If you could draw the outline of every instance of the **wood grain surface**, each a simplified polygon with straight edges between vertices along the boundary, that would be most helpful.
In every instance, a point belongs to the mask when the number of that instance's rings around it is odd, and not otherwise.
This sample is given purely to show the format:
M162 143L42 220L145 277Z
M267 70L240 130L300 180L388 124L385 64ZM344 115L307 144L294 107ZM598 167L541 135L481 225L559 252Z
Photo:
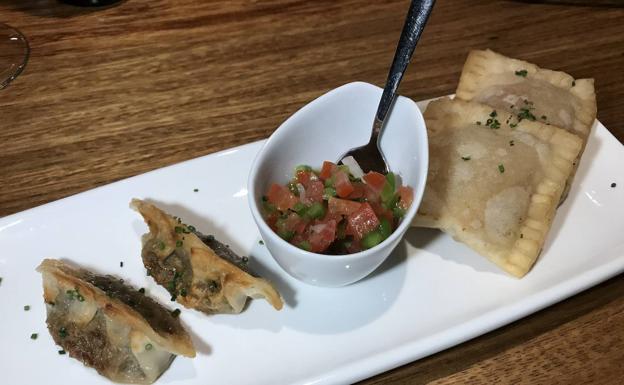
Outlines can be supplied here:
M129 0L108 9L77 8L48 0L0 1L0 20L20 29L28 37L32 51L27 68L7 89L0 91L2 126L0 133L0 215L6 215L160 167L267 137L292 112L330 89L356 79L383 85L409 1L333 1L271 0L261 1ZM474 48L489 48L551 68L563 70L577 77L595 77L598 96L598 117L620 141L624 141L624 8L613 6L581 6L504 1L439 0L399 92L416 100L453 93L467 52ZM623 275L513 324L453 348L365 381L369 384L388 383L546 383L621 383L624 376L624 285Z

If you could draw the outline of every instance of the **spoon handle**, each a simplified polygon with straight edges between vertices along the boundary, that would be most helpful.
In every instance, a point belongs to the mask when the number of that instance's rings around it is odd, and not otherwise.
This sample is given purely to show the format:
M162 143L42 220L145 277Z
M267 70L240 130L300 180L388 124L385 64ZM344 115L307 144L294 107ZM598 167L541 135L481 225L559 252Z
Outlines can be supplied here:
M404 73L407 67L433 7L435 0L412 0L404 25L391 67L376 115L373 131L373 135L378 136L390 108L395 97L396 91L402 79Z

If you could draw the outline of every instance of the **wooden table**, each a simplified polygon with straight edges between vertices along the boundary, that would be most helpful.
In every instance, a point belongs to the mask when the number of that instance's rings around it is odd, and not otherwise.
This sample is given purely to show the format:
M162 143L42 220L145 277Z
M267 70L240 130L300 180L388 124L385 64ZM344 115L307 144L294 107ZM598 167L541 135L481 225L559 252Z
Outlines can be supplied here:
M253 1L131 0L105 10L80 9L47 0L0 2L0 19L22 30L31 42L32 54L25 72L0 95L2 118L0 165L0 215L10 214L127 177L226 148L265 138L292 112L329 89L357 79L383 85L409 1L318 1L284 0ZM401 93L417 100L453 93L468 50L487 47L580 77L595 77L600 119L621 142L624 138L624 8L541 5L507 1L439 0L401 87ZM620 383L624 377L624 279L623 275L522 320L464 344L365 381L365 383Z

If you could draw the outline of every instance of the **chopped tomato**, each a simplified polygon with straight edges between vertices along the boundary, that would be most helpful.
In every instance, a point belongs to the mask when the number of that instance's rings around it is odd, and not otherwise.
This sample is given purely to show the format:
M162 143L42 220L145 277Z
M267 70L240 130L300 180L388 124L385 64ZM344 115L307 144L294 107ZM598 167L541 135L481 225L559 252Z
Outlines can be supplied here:
M309 181L307 186L305 188L305 199L301 199L302 203L307 204L311 204L315 202L322 202L323 200L324 186L322 181L318 180L313 180Z
M293 231L298 234L303 234L305 230L307 224L305 220L303 220L300 216L293 212L291 212L288 216L285 221L285 225L288 230Z
M383 207L379 202L372 202L371 205L372 208L378 218L385 218L389 220L391 224L393 220L393 214L391 210Z
M413 190L411 187L407 186L401 186L398 190L399 195L400 199L398 203L398 206L402 209L407 210L411 205L413 201Z
M347 216L352 214L358 210L361 206L361 203L348 200L331 197L328 201L328 209L330 214L343 215Z
M366 202L362 204L360 208L355 212L347 217L347 233L353 235L357 240L361 240L366 234L376 229L379 225L379 220L370 204Z
M386 182L386 177L382 174L381 174L377 172L371 171L369 172L363 176L363 179L367 184L369 186L375 191L380 192Z
M399 224L413 200L413 190L409 187L401 187L392 174L384 175L374 172L366 173L361 180L353 178L347 166L340 166L326 160L320 173L305 165L296 166L294 177L284 186L271 184L262 203L262 215L266 222L280 237L299 248L318 253L336 254L353 253L372 247L386 239Z
M308 227L307 239L310 245L310 250L308 251L319 253L327 249L335 239L337 224L335 220L332 219L324 221L316 221Z
M308 186L311 180L312 172L310 171L305 171L301 170L296 172L296 177L297 181L303 185L304 187Z
M270 203L274 204L278 210L283 211L293 208L298 201L297 197L289 191L287 187L275 183L271 185L271 186L267 194L267 197Z
M324 180L330 178L335 170L337 169L337 165L333 163L328 161L324 161L323 164L319 177Z
M365 184L364 184L360 182L352 182L352 187L353 185L354 190L350 195L349 193L348 199L359 199L364 197L365 195Z
M345 198L349 196L354 190L353 186L349 179L348 175L342 170L338 170L333 173L334 183L337 195L341 198Z
M379 201L380 197L380 191L373 188L369 185L365 184L363 188L364 190L364 197L368 202L372 202Z

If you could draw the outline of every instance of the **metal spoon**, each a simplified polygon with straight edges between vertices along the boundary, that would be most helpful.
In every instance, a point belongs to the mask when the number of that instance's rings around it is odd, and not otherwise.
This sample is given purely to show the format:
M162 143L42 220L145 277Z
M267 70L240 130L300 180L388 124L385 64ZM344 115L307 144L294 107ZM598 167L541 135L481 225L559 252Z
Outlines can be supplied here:
M390 109L395 98L397 89L400 83L431 12L436 0L412 0L401 35L378 108L374 119L370 141L367 145L351 149L341 157L340 161L346 157L351 156L356 160L364 172L375 171L386 174L389 170L387 163L379 145L379 138Z

